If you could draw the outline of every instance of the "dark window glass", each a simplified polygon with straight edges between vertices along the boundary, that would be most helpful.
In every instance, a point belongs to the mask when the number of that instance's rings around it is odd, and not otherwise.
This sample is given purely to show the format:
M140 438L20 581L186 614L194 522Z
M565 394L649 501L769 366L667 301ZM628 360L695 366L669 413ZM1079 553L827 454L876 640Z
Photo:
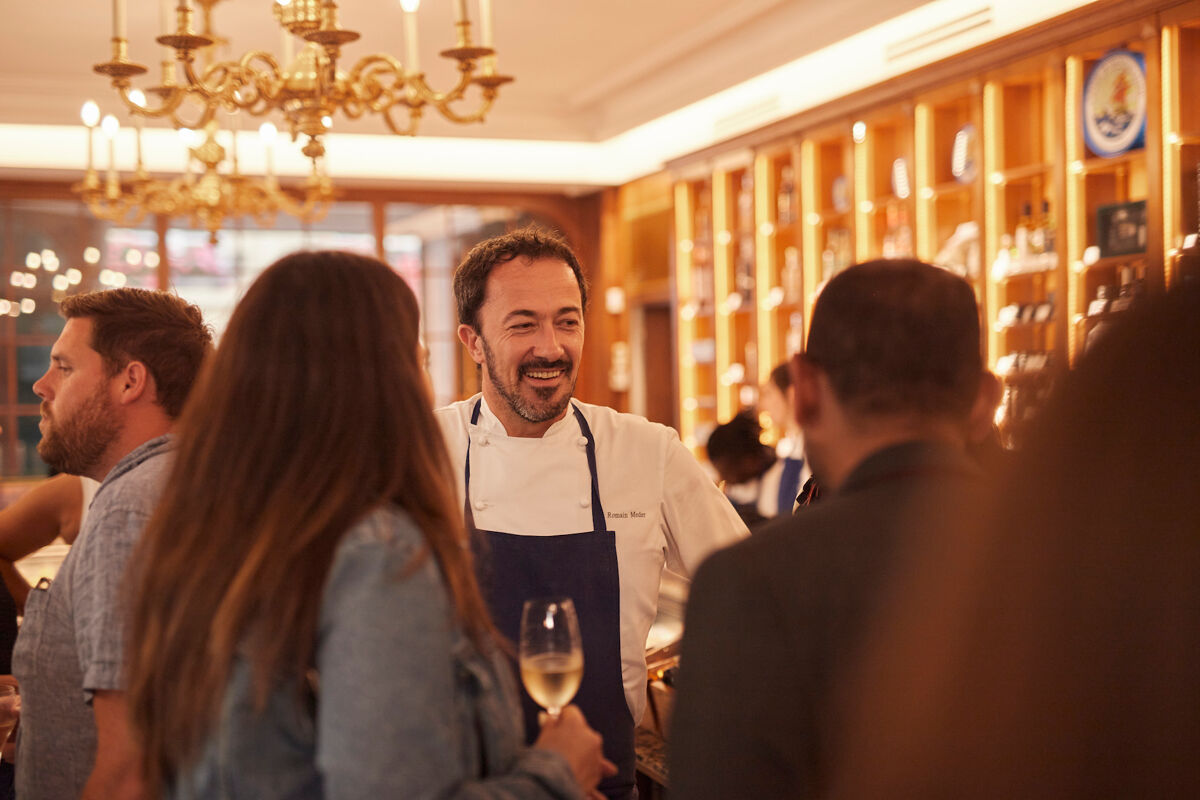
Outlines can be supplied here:
M49 472L48 467L38 454L36 447L42 437L38 427L40 416L23 416L18 418L18 440L17 444L18 474L25 476L46 476Z
M33 384L44 375L48 367L51 349L51 345L28 345L17 348L18 363L17 367L18 379L18 403L40 403L40 398L33 392Z

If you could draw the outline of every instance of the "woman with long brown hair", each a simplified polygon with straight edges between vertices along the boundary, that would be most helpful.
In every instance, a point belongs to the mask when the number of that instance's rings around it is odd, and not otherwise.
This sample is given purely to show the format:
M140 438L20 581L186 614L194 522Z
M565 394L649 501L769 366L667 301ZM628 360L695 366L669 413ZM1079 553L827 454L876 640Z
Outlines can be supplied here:
M604 767L598 738L576 710L547 725L532 749L522 747L512 674L500 654L474 578L450 471L418 356L418 305L407 285L381 261L347 253L323 252L288 255L263 273L237 307L219 349L208 364L178 425L176 462L163 499L134 558L129 698L141 746L147 788L170 797L409 798L433 796L576 797L593 789Z

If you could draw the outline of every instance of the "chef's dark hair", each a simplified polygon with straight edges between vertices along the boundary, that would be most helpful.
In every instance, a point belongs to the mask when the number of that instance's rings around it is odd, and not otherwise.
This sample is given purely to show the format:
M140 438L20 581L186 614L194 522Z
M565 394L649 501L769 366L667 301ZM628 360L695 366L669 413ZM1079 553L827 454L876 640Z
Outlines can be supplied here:
M915 414L928 417L959 419L968 416L977 394L983 369L980 347L980 325L974 292L965 280L941 268L911 259L869 261L849 268L832 278L817 297L803 359L827 372L836 397L853 412L864 415Z
M459 323L469 325L479 333L478 312L486 298L487 280L495 267L517 258L530 262L546 258L562 260L570 267L578 283L581 296L581 308L586 312L588 295L587 282L577 258L563 237L554 232L533 225L481 242L472 248L455 272L453 284Z

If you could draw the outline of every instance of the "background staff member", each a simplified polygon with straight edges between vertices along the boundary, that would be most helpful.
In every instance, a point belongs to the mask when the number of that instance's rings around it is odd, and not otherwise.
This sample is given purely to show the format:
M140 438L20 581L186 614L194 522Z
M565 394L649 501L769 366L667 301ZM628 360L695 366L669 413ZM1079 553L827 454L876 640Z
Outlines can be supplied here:
M731 506L670 429L639 417L572 400L583 345L587 287L576 256L557 235L526 228L476 245L456 271L454 283L462 340L473 360L482 367L482 393L437 411L457 475L468 521L481 548L480 581L498 628L516 642L522 602L531 597L565 593L575 599L584 641L585 670L577 702L592 726L604 736L605 755L619 767L618 775L600 784L608 798L634 797L633 729L645 706L645 641L655 615L663 566L687 576L710 551L747 534ZM536 706L525 696L527 736L536 731Z

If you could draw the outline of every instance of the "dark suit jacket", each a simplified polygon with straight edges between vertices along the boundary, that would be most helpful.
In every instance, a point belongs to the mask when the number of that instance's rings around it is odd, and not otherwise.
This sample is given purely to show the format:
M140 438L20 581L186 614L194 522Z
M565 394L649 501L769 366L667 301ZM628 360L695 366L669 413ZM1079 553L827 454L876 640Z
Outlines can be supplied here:
M916 442L883 449L864 460L836 493L786 519L777 520L747 540L714 554L697 571L687 607L675 709L669 734L671 800L811 797L824 792L831 691L858 645L901 544L921 535L954 503L968 502L980 489L980 471L960 451L936 443Z

